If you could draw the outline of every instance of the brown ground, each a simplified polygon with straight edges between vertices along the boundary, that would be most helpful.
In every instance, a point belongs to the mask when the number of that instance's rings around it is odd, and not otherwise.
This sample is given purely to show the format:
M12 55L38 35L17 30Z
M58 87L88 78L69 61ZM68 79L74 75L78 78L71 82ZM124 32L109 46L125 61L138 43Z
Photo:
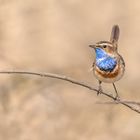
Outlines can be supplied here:
M124 99L138 101L140 100L139 88L140 74L139 75L140 63L140 1L136 0L75 0L0 0L0 62L1 70L11 70L15 69L48 72L63 74L87 82L97 88L97 82L89 70L93 61L93 51L87 46L97 41L109 39L111 29L113 24L119 24L121 29L121 34L119 42L119 51L124 57L126 64L126 72L124 77L117 84L120 96ZM96 104L97 101L110 101L102 96L97 97L94 93L86 89L62 81L51 79L45 79L31 76L5 75L0 75L0 140L113 140L140 140L140 115L120 105L112 105ZM112 85L104 84L104 90L113 93Z

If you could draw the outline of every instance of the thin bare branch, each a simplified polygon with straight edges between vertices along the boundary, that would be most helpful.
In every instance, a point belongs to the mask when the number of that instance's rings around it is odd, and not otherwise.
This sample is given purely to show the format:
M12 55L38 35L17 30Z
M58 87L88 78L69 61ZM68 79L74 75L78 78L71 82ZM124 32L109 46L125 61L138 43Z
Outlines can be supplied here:
M101 102L103 101L97 101L96 104L118 104L118 102L110 101ZM132 104L132 105L136 105L140 106L140 102L132 101L127 101L123 100L123 103Z
M98 92L96 91L99 91L95 88L89 85L88 84L74 79L66 76L57 74L49 73L34 72L28 71L0 71L0 74L14 74L27 75L31 75L43 77L46 77L58 79L72 83L76 85L80 85L78 86L84 87L90 90ZM116 98L109 94L104 92L100 92L103 93L101 94L107 97L112 99L115 104L121 104L140 114L140 102L128 101L125 100L124 102L122 99L119 99L115 100Z

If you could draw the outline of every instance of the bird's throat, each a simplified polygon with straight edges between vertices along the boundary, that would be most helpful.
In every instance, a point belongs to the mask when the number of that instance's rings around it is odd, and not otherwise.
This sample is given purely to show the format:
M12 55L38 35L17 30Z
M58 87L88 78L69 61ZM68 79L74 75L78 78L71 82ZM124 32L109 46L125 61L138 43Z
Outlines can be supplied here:
M117 61L115 57L112 57L109 55L103 50L99 48L95 50L96 52L96 65L99 69L104 71L109 72L113 71L117 64Z

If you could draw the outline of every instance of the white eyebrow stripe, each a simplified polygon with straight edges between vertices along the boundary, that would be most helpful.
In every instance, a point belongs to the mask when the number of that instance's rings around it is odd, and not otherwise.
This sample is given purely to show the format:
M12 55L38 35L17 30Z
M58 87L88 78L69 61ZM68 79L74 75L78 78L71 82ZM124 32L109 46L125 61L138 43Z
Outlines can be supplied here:
M101 43L100 45L104 46L103 45L111 46L112 48L112 45L108 43Z

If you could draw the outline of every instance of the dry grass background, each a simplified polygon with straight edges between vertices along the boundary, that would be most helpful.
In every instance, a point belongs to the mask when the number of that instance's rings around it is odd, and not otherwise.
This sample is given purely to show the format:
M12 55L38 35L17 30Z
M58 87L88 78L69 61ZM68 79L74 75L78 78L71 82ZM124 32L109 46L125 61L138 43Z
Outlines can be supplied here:
M119 50L126 62L126 72L124 78L117 83L121 97L130 100L139 101L140 97L139 90L140 76L139 72L140 64L140 7L140 2L137 0L91 0L84 1L80 0L7 0L0 0L0 69L5 70L17 69L26 70L49 72L68 75L69 76L89 83L95 87L97 86L97 82L89 70L92 63L93 53L87 46L100 40L108 40L109 38L111 29L113 24L119 24L121 29L121 34L119 42ZM0 75L0 140L113 140L133 140L140 140L140 135L139 131L140 127L140 115L120 105L104 105L96 104L97 101L108 101L108 99L102 96L98 97L90 91L85 89L62 81L51 79L42 79L37 77L27 76L18 76ZM104 84L105 91L114 92L111 85Z

